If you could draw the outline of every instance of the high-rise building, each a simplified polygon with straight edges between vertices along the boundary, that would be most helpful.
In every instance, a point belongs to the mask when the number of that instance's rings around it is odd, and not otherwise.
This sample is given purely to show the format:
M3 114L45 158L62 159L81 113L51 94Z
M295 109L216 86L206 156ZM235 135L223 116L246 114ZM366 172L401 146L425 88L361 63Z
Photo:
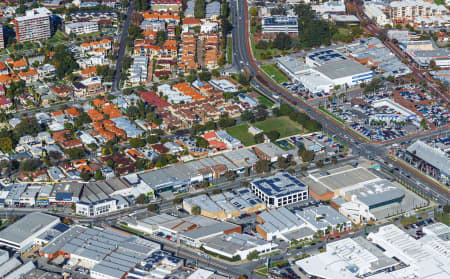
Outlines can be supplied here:
M17 42L21 43L29 41L34 42L47 39L51 37L51 12L46 8L38 8L26 11L25 16L18 17L14 20L16 35Z
M3 25L0 25L0 49L4 49L5 47L4 36L3 29Z

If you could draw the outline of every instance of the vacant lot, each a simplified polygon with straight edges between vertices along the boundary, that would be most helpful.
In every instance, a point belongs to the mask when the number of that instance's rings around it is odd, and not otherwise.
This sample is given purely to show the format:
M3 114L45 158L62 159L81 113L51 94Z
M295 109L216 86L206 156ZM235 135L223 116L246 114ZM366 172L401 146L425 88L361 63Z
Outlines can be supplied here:
M275 64L266 64L261 66L261 67L267 74L267 75L278 83L289 82L289 79L277 68Z
M254 123L254 126L267 132L274 130L278 131L280 134L280 138L282 138L294 135L303 132L303 127L299 124L289 119L289 117L285 116L283 117L273 118L265 120L260 122Z
M229 128L227 131L230 135L237 138L246 146L250 146L255 144L254 137L254 136L249 133L248 132L249 125L248 124L244 124L242 125L241 125Z
M304 132L302 126L286 117L279 117L277 118L273 118L251 124L252 125L266 132L270 131L275 130L279 132L281 138L290 136ZM249 124L244 124L227 129L227 131L230 135L235 137L239 139L246 146L250 146L255 144L254 136L248 133Z

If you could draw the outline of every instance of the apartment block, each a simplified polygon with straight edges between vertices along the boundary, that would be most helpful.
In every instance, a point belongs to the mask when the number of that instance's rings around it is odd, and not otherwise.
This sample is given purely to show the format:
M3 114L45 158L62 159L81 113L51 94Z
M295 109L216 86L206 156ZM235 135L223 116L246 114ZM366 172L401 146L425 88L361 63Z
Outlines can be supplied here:
M14 21L16 34L16 38L19 43L21 43L29 41L34 42L47 39L51 37L51 18L52 13L46 8L39 8L35 9L26 11L25 16L17 17Z

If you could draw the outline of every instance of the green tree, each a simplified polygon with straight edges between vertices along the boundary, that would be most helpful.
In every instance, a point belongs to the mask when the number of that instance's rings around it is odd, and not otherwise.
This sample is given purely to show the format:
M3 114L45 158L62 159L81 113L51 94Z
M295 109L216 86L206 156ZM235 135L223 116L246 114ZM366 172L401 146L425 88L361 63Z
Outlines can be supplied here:
M195 18L204 18L205 16L205 0L195 0L194 10L194 14Z
M26 135L30 135L35 136L40 132L42 131L42 128L38 122L35 118L29 118L25 119L16 126L13 131L13 135L19 138Z
M145 146L146 144L145 140L140 138L133 138L131 139L130 139L129 143L132 148L140 148Z
M247 260L251 261L259 258L259 254L257 250L255 250L251 252L247 255Z
M310 162L314 159L315 153L313 151L309 150L305 150L299 154L301 157L304 163L305 162Z
M292 40L290 36L288 34L284 33L278 33L276 37L273 42L273 47L278 49L281 50L287 50L291 48L292 44Z
M90 174L92 173L88 172L83 171L82 173L81 171L80 178L84 181L88 181L90 180L92 175Z
M96 180L101 180L105 179L105 178L102 173L100 169L98 169L95 171L94 178Z
M264 134L262 133L258 133L260 134L256 134L254 137L254 139L255 143L260 144L258 143L263 143L265 139Z
M141 205L147 203L147 198L144 194L140 194L136 199L136 204L140 204Z
M274 130L267 132L266 135L270 140L272 142L276 141L280 136L280 133L278 131Z
M191 207L191 214L194 215L200 215L201 213L201 208L198 206L195 205Z
M12 149L13 145L12 139L11 138L3 137L1 138L0 139L0 150L5 153L10 151Z
M212 74L208 71L203 71L198 74L200 75L198 75L200 80L203 81L207 81L211 80L211 78Z
M159 206L156 204L152 204L154 203L150 204L149 204L147 208L148 211L154 212L158 212L159 210Z
M235 180L237 176L235 172L230 170L228 171L224 174L225 178L229 181L233 181Z
M207 140L202 137L197 137L196 140L196 145L199 147L204 148L208 148L209 146L209 144Z
M26 172L31 172L36 170L40 167L42 163L40 159L27 159L20 161L19 168L21 171Z
M80 148L72 148L70 149L66 149L65 152L69 157L69 158L74 160L81 159L85 154L86 153L84 149Z
M160 138L158 136L154 135L149 135L146 140L147 140L147 143L150 144L155 144L159 142L160 140Z
M255 171L258 173L266 173L270 171L270 162L266 160L258 160L255 165Z
M183 201L181 197L177 197L173 199L173 203L176 204L181 204Z

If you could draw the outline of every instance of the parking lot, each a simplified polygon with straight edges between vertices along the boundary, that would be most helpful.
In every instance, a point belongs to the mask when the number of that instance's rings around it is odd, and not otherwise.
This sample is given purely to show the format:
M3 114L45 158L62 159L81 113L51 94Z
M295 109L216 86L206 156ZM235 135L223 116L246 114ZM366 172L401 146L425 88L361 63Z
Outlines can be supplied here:
M280 84L285 88L289 90L293 95L300 97L306 100L309 100L317 98L325 97L330 95L330 93L322 92L320 92L314 93L305 88L304 85L298 82L284 82Z

